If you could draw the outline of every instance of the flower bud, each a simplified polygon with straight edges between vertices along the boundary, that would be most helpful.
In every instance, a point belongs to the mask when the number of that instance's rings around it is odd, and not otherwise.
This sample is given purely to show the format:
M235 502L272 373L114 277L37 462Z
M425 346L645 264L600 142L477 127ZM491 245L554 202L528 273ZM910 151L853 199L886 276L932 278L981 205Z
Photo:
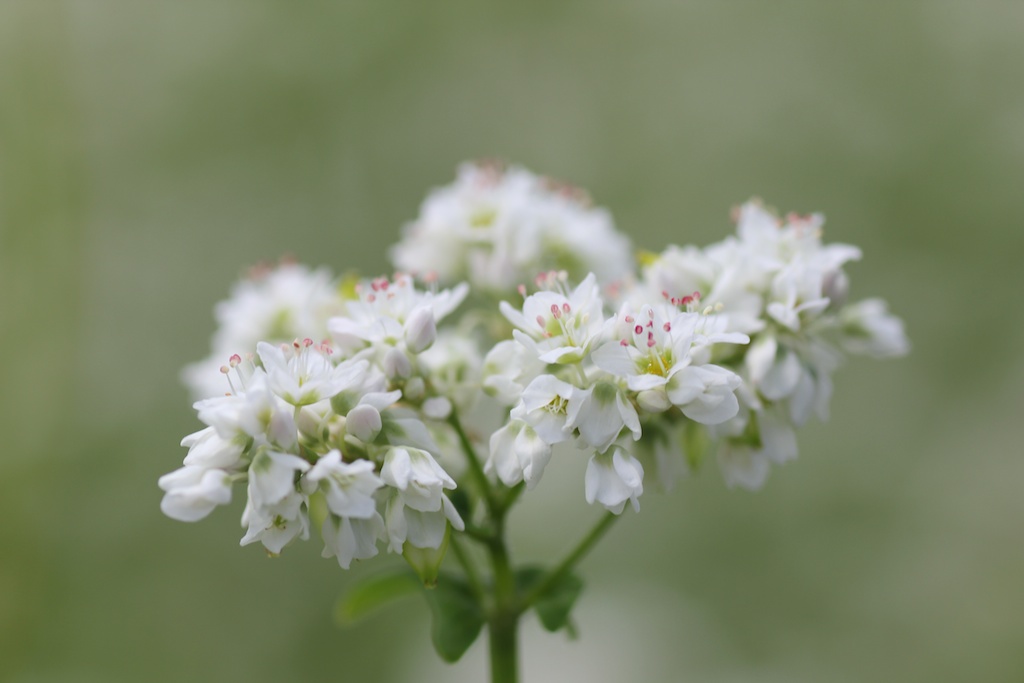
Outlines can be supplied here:
M391 348L386 354L383 360L383 369L388 378L392 379L409 377L412 372L411 362L404 352L397 348Z
M433 397L423 402L422 409L425 416L437 420L442 420L447 418L451 414L452 406L450 400L445 397Z
M672 405L663 387L658 389L650 389L639 392L637 396L637 404L643 410L650 413L659 413L668 409Z
M430 347L436 339L436 324L433 312L428 306L416 308L408 317L404 327L404 336L407 347L413 354L418 354Z
M346 417L346 428L348 432L364 442L368 443L374 440L381 430L382 426L382 420L379 412L373 405L361 404L351 410Z

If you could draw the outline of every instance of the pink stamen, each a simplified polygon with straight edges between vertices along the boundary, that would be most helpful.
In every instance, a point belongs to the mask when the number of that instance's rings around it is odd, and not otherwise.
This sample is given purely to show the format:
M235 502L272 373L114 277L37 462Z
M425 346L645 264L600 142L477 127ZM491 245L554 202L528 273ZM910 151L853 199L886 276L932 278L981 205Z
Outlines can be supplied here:
M634 329L634 334L639 335L643 333L643 328L640 324L636 325Z

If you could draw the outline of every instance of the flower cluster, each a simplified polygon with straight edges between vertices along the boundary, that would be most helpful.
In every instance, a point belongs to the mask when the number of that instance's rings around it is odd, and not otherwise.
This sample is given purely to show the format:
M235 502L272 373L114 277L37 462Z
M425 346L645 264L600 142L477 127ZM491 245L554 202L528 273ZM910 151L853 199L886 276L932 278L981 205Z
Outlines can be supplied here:
M862 256L855 246L823 243L821 215L778 217L755 201L736 209L737 234L704 248L670 246L659 254L645 254L636 270L627 237L617 233L607 212L591 207L583 193L514 167L467 163L452 186L433 191L390 255L401 273L341 288L326 271L288 264L264 270L237 286L230 300L218 304L212 357L185 370L203 429L181 442L189 449L182 468L160 478L165 513L192 522L230 501L233 483L247 483L243 544L260 541L274 555L295 538L307 538L311 518L322 525L325 554L343 567L376 554L379 540L394 552L433 548L443 554L447 533L481 517L538 484L551 460L574 457L572 444L587 457L583 499L619 514L653 483L665 489L708 457L716 457L728 485L758 489L772 466L796 457L796 430L813 415L826 418L834 373L845 355L896 356L909 350L902 324L878 298L848 304L849 281L843 266ZM447 494L475 477L457 511ZM427 289L416 285L410 272L423 274Z
M778 217L754 200L736 210L737 235L705 248L670 246L660 254L649 258L638 284L624 296L632 300L643 300L657 294L675 302L680 292L704 292L703 301L729 313L722 319L728 331L750 334L752 343L741 353L720 357L721 363L742 377L740 410L735 417L709 430L709 435L717 444L718 461L728 484L747 488L760 488L772 463L782 463L797 456L795 430L813 414L826 420L832 389L832 375L842 360L842 351L882 357L903 355L909 348L900 320L888 313L885 303L875 298L848 305L849 280L842 266L861 257L860 249L846 244L822 244L822 215ZM685 451L677 430L674 450ZM699 460L702 453L690 453L691 460Z
M451 410L446 398L429 395L419 361L435 342L437 322L461 303L466 287L437 293L418 291L409 277L401 276L393 282L381 278L356 286L358 298L346 302L346 314L323 321L334 339L316 344L310 337L287 344L256 343L256 354L232 355L219 372L230 390L225 395L199 400L194 407L206 428L185 438L181 444L189 448L183 467L161 478L158 485L166 492L161 507L169 517L194 522L230 500L233 483L247 482L247 501L242 521L246 531L241 544L260 542L274 555L295 538L308 538L311 515L320 500L325 557L335 557L342 567L377 554L377 541L385 540L390 550L401 553L405 547L436 549L442 546L449 526L462 530L463 520L445 493L457 485L433 455L439 450L421 415ZM447 404L431 406L431 399Z
M620 513L628 500L638 510L638 497L643 491L644 467L632 453L631 442L640 441L646 425L659 426L687 419L704 424L719 424L736 416L739 406L735 393L742 380L733 372L709 361L717 344L747 344L746 334L725 332L726 324L714 310L699 311L689 302L682 308L666 302L636 306L626 302L617 313L607 315L593 274L570 291L565 273L551 273L537 279L542 290L525 298L520 311L503 301L501 311L515 327L512 340L499 342L486 357L484 385L505 401L514 400L507 423L492 435L486 470L497 475L507 487L524 480L530 489L537 484L556 444L572 440L591 453L585 479L586 500Z
M548 270L565 270L577 282L592 271L603 285L632 273L633 263L628 238L616 230L609 212L592 206L588 195L579 188L536 175L520 167L505 167L496 163L467 163L460 167L454 184L433 191L422 205L419 216L405 227L403 239L392 248L391 257L397 268L414 273L435 274L444 285L466 280L477 292L506 297L519 285Z
M195 400L223 394L224 381L217 372L225 359L236 353L255 352L257 342L287 343L297 338L323 339L327 336L326 322L331 316L340 315L345 309L343 297L330 272L325 268L312 269L287 259L278 264L262 264L251 268L246 277L236 284L229 298L218 303L214 310L218 327L213 337L211 353L206 359L189 365L183 370L182 377Z

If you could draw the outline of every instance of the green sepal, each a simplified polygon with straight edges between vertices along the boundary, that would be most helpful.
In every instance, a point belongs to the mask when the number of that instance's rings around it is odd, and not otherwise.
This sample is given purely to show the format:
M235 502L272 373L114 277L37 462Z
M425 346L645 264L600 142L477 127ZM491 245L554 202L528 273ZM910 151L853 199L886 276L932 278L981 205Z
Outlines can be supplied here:
M443 660L450 663L458 661L479 635L485 622L484 613L468 584L461 579L446 573L439 576L435 587L424 591L432 616L431 638L436 651Z
M570 620L571 611L583 588L583 581L574 573L567 573L541 594L531 606L536 612L543 627L550 632L555 632L564 628L574 637L575 631ZM547 576L547 572L541 567L527 567L517 571L515 575L518 592L522 595L527 594Z
M400 570L374 575L356 583L338 600L334 612L334 620L341 626L351 626L390 603L421 590L422 584L415 574L404 568Z

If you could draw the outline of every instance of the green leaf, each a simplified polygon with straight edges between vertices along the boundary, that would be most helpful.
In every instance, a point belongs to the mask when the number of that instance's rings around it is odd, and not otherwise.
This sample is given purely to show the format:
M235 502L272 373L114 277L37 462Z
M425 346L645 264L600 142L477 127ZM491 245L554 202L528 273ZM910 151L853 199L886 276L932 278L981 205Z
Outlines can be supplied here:
M472 591L464 581L449 574L442 574L438 579L436 587L424 591L432 616L432 642L441 658L450 663L457 662L477 638L484 624L484 614Z
M415 574L405 569L369 577L356 584L338 601L334 613L336 622L343 626L350 626L391 602L421 590L422 584Z
M565 628L572 634L574 630L570 622L571 610L583 589L583 582L576 574L568 573L539 595L532 606L537 613L543 627L550 632L555 632ZM516 583L521 594L527 593L547 577L547 572L540 567L528 567L516 571Z

